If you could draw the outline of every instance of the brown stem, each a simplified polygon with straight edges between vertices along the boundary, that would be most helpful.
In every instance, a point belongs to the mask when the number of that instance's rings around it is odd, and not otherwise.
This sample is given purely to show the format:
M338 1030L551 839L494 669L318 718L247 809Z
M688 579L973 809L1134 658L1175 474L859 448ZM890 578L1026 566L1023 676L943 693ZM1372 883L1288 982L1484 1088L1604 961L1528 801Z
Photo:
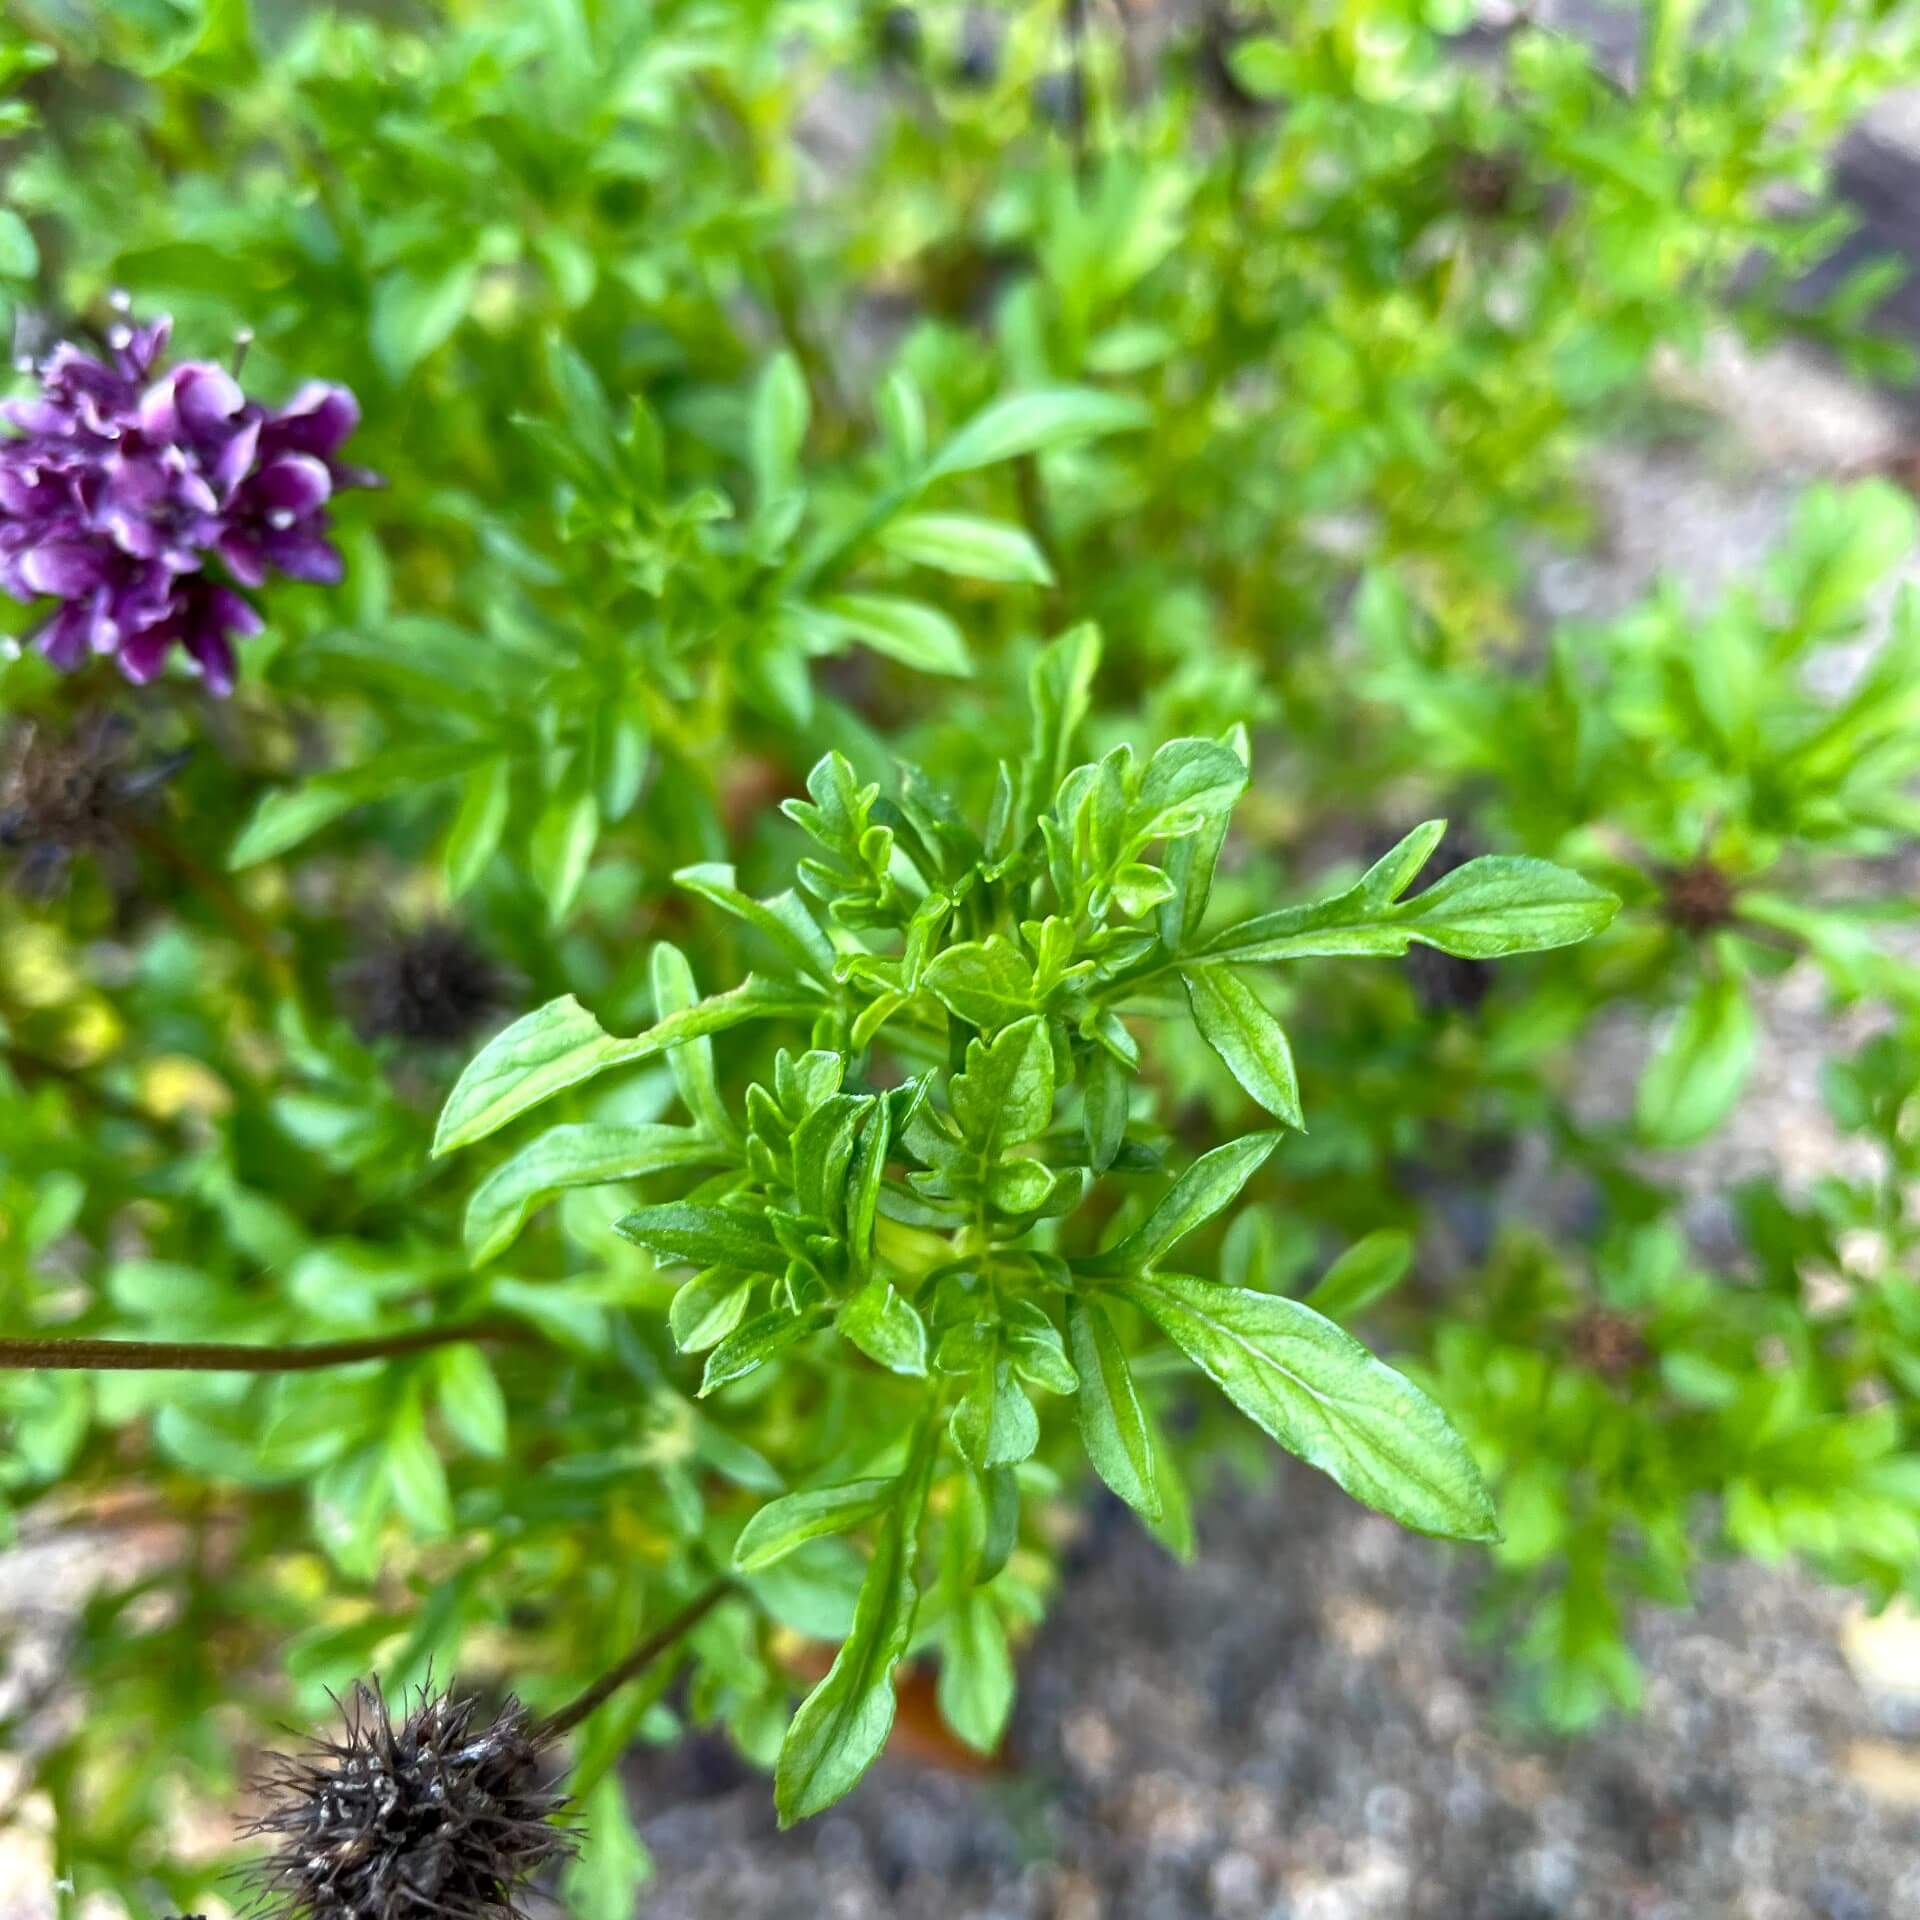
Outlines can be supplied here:
M412 1353L466 1341L521 1342L538 1336L517 1324L495 1322L472 1322L360 1339L287 1346L53 1337L37 1338L0 1338L0 1370L148 1370L271 1373L307 1371Z
M616 1692L681 1639L733 1589L732 1581L719 1578L654 1632L637 1644L630 1654L569 1703L548 1716L530 1731L536 1740L558 1739L575 1728Z
M138 845L197 891L236 937L254 954L280 991L297 998L299 981L270 929L237 896L222 877L150 823L134 823L129 830Z
M175 1121L147 1111L136 1103L95 1083L81 1070L8 1041L0 1043L0 1058L22 1081L49 1080L57 1082L100 1113L144 1127L168 1145L178 1146L184 1143L185 1134Z

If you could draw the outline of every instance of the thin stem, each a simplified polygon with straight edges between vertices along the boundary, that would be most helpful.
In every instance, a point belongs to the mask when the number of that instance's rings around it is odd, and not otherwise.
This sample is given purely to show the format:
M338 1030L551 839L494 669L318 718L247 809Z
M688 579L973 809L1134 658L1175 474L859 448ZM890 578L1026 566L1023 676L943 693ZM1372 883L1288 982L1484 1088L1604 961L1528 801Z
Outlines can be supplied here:
M7 1041L0 1043L0 1059L23 1081L49 1080L60 1084L99 1113L144 1127L165 1144L179 1147L186 1137L176 1122L150 1112L130 1100L99 1085L79 1069Z
M651 1634L638 1643L629 1655L566 1705L552 1713L531 1730L535 1740L558 1739L578 1726L607 1700L692 1630L734 1587L730 1579L718 1579Z
M521 1342L538 1337L528 1328L501 1322L472 1322L358 1339L297 1345L269 1346L214 1342L181 1342L58 1337L0 1339L0 1370L202 1371L256 1373L300 1372L393 1357L468 1341Z
M129 830L138 845L197 891L240 941L256 955L278 989L290 997L298 998L298 981L293 969L268 927L239 899L225 881L187 850L150 824L136 823Z

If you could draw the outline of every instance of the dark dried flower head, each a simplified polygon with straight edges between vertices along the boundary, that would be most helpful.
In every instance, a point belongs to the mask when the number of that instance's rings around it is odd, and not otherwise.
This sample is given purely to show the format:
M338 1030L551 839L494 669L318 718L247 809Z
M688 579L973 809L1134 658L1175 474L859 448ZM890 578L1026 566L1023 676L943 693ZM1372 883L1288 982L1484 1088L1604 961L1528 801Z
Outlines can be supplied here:
M0 589L23 603L54 602L32 643L57 666L69 670L96 653L113 655L127 678L142 683L158 674L176 643L215 694L231 690L236 670L233 640L259 631L261 618L239 589L259 587L270 572L331 585L341 577L341 559L328 538L328 501L342 487L371 484L375 477L336 458L360 415L345 388L309 382L277 411L249 399L231 372L211 362L189 361L162 371L170 320L137 327L121 316L109 329L104 359L64 343L34 366L38 392L0 405L12 435L0 437Z
M1632 1316L1617 1310L1595 1307L1584 1314L1573 1324L1569 1334L1569 1353L1578 1364L1605 1379L1618 1383L1648 1363L1652 1354L1639 1322Z
M538 1870L572 1850L572 1835L551 1822L565 1802L545 1785L549 1748L514 1700L490 1721L481 1719L477 1701L420 1688L410 1712L398 1726L379 1687L358 1682L343 1705L341 1734L318 1739L308 1754L284 1759L264 1784L271 1806L249 1831L274 1841L274 1851L255 1871L263 1911L291 1920L505 1920L523 1913L518 1899Z
M423 1045L451 1045L467 1039L502 1007L508 988L507 976L459 925L443 921L382 939L340 974L339 987L356 1030L365 1040L392 1039Z
M95 713L61 734L33 722L20 722L0 745L0 848L14 856L13 881L20 892L44 900L58 891L74 858L84 854L118 857L125 853L127 830L146 796L178 769L182 755L142 761L132 727L117 715Z
M1701 859L1681 867L1663 869L1658 876L1663 888L1662 910L1669 923L1690 936L1700 938L1728 924L1735 916L1735 894L1732 880L1709 860Z
M1508 152L1456 148L1449 156L1448 172L1451 194L1462 211L1483 220L1500 219L1515 209L1523 178L1520 161Z

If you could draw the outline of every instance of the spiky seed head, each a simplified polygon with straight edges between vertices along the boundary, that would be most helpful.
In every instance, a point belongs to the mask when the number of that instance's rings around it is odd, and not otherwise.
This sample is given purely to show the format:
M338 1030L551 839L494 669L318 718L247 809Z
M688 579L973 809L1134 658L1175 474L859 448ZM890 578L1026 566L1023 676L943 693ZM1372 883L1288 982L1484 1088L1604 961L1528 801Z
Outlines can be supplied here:
M508 989L507 975L463 928L449 921L437 921L414 930L382 936L338 975L339 990L355 1028L365 1040L392 1039L419 1045L453 1045L466 1040L504 1005Z
M566 1802L549 1787L551 1748L513 1699L488 1720L474 1698L419 1687L410 1710L397 1724L378 1684L357 1683L341 1705L342 1730L277 1763L263 1784L270 1806L249 1831L272 1840L274 1849L255 1871L259 1911L286 1920L521 1920L520 1898L539 1870L573 1850L573 1834L553 1821Z

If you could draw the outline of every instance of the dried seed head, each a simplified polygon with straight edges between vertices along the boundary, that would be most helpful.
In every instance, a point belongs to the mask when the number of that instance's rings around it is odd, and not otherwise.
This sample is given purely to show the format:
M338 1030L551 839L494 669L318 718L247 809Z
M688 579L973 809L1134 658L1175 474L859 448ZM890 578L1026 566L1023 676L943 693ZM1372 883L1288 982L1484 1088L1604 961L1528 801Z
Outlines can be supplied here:
M1456 204L1466 214L1484 220L1496 220L1515 210L1523 178L1521 163L1512 153L1458 148L1448 156L1449 189Z
M1658 875L1663 889L1662 911L1669 923L1690 936L1700 938L1730 923L1734 917L1735 895L1732 880L1719 868L1704 857L1685 866L1662 869Z
M483 1721L476 1700L418 1689L411 1712L397 1726L380 1688L358 1682L342 1706L343 1731L317 1740L309 1754L282 1759L264 1784L271 1806L249 1831L273 1840L275 1849L255 1871L259 1911L289 1920L518 1920L521 1895L535 1874L574 1846L569 1830L551 1823L565 1802L544 1784L549 1749L518 1703L510 1700L495 1719Z
M178 769L182 755L141 763L132 727L117 715L95 712L61 735L33 722L20 722L0 744L0 848L14 856L12 881L20 892L42 900L57 893L74 858L85 853L124 856L127 830L143 798Z
M1569 1352L1578 1365L1616 1384L1644 1366L1652 1355L1638 1320L1628 1314L1608 1308L1592 1308L1575 1321L1569 1333Z
M386 1038L419 1045L454 1045L466 1039L502 1007L509 986L506 974L464 929L451 922L433 922L417 930L384 937L342 972L337 983L356 1030L368 1041Z

